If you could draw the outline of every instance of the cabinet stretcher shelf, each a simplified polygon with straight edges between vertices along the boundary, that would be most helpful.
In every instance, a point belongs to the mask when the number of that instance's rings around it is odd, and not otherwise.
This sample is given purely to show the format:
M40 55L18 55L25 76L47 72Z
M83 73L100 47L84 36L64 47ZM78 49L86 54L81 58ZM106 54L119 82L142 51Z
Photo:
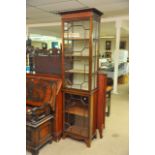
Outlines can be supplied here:
M89 55L84 55L72 54L65 54L65 57L76 57L85 58L89 58Z
M72 85L68 85L64 86L67 88L80 89L84 90L88 90L88 82L84 82L86 83L81 84L83 83L75 83L77 84L73 83Z
M71 133L85 137L88 137L88 129L86 128L84 128L74 125L72 126L71 126L66 130L64 131Z
M85 74L89 74L89 71L80 70L76 69L72 69L64 71L67 73L74 73ZM96 71L97 72L92 72L92 74L94 74L98 72Z
M67 70L64 72L73 73L78 73L85 74L83 73L88 74L90 73L87 71L74 69L70 69L72 70Z
M84 59L89 58L89 55L76 54L66 54L63 56L68 57L79 57L83 59L86 58ZM96 56L94 55L91 57L96 58ZM75 51L74 50L74 52L75 52Z
M88 117L88 109L78 106L75 106L68 108L64 111L70 114L79 115L79 116Z

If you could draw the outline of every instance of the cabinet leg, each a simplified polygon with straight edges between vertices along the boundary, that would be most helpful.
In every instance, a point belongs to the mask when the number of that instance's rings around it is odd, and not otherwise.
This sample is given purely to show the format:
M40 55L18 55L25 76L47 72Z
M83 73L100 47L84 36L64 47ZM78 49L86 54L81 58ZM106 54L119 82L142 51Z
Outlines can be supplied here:
M39 153L39 151L38 150L34 150L33 152L32 150L32 155L38 155Z
M90 149L91 145L91 140L85 140L85 142L88 148L89 147Z
M95 134L94 136L95 140L97 138L97 134Z
M107 115L109 118L110 114L110 104L109 102L108 109Z
M103 131L102 133L103 129L101 128L100 127L99 132L100 138L103 138Z
M111 92L112 91L108 92L108 96L107 105L108 110L106 114L106 116L108 116L109 118L110 114L111 102Z
M50 139L48 143L51 144L52 144L52 138L51 141Z
M62 138L63 139L67 138L66 137L66 134L64 132Z

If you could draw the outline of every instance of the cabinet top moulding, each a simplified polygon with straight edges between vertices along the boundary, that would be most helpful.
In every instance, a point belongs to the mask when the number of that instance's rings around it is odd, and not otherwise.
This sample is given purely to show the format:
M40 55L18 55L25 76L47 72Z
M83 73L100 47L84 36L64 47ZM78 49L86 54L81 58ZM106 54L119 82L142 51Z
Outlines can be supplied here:
M88 8L90 9L78 10L65 12L61 12L58 14L62 15L62 19L67 20L68 18L68 20L72 19L76 20L77 17L77 21L80 17L80 19L85 18L87 18L93 15L93 13L95 13L99 15L100 16L104 14L98 10L94 8Z

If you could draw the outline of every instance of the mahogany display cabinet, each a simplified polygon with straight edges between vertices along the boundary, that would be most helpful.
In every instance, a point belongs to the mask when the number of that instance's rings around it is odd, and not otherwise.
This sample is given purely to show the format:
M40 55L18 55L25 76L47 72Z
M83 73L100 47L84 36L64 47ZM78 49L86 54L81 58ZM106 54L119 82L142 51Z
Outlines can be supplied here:
M97 124L96 119L97 96L98 90L97 78L98 74L98 67L99 45L99 36L100 22L100 18L102 14L101 12L95 9L88 9L82 10L68 12L64 12L60 13L62 17L62 55L63 59L62 60L63 94L63 113L64 117L63 122L63 138L69 136L76 139L85 141L88 147L90 147L92 139L96 136L96 128Z

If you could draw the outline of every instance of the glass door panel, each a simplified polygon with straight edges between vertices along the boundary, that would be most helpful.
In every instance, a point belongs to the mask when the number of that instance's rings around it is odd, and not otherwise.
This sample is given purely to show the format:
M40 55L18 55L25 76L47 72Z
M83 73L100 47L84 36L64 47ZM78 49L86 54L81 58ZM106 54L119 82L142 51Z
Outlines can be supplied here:
M65 77L65 87L68 88L79 89L84 90L88 90L88 84L89 82L88 77L90 73L89 72L89 38L90 24L89 20L84 20L80 21L74 21L64 22L64 61L65 67L64 65Z
M78 135L85 137L88 137L88 124L89 116L88 118L89 113L88 112L88 108L89 98L87 96L83 96L71 94L66 93L65 96L65 122L64 127L65 131Z

